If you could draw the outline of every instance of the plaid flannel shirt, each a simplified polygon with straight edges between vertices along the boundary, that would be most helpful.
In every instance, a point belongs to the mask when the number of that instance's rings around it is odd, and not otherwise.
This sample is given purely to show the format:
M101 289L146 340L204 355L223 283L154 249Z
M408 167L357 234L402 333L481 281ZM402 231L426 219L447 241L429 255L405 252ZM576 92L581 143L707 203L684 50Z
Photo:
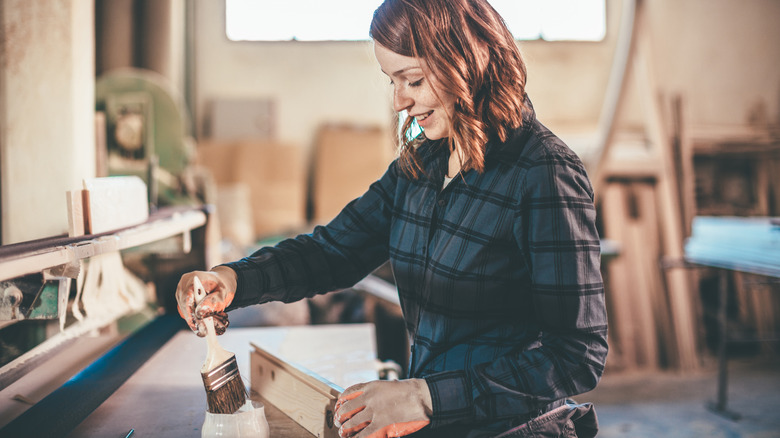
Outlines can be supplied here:
M487 145L485 172L465 171L442 190L449 154L442 141L427 141L418 148L427 175L411 180L400 171L396 163L359 198L349 203L329 225L316 227L314 231L263 249L239 261L227 264L238 273L238 289L231 308L275 300L288 302L351 286L389 259L391 263L412 347L408 376L427 379L433 402L432 431L449 431L446 436L465 436L468 429L502 430L561 403L564 398L593 389L602 374L607 352L607 322L600 266L600 244L596 228L592 189L581 161L568 147L537 120L532 109L525 114L524 123L506 142Z

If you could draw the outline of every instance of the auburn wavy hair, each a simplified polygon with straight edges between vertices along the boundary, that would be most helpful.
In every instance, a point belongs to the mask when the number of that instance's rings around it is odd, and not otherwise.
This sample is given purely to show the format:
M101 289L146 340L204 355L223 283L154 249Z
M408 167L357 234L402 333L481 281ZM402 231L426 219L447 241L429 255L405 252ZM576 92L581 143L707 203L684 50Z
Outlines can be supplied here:
M455 96L454 113L450 115L450 134L447 139L451 151L457 144L464 154L463 171L473 169L484 172L486 144L491 140L506 141L511 131L521 126L525 97L526 68L518 47L502 18L486 0L386 0L375 10L370 29L370 36L375 42L400 55L419 58L440 85L440 89L446 90ZM422 165L416 147L423 139L410 137L412 118L408 117L399 131L400 158L401 168L415 179L422 171Z

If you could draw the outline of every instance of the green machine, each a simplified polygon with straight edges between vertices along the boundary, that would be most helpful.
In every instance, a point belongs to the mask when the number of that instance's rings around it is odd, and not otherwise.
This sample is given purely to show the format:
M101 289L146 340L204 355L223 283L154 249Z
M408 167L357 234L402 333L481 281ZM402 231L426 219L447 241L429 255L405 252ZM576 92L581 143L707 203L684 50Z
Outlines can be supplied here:
M163 76L148 70L128 68L110 71L98 78L96 85L96 110L105 114L105 132L106 156L104 160L108 175L136 175L145 180L149 189L149 198L152 206L190 204L196 196L194 188L187 173L194 153L194 142L190 134L191 128L185 105L177 92Z

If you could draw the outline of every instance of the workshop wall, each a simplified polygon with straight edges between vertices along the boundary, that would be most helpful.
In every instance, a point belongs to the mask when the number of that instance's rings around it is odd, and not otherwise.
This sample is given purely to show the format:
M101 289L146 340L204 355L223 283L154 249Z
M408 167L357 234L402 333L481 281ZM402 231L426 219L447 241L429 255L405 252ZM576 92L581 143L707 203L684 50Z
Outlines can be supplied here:
M679 95L683 100L686 121L689 125L718 127L740 125L750 125L763 128L767 125L780 123L780 53L775 42L780 41L780 28L777 24L780 17L780 2L773 0L758 0L747 2L737 2L729 0L659 0L643 3L649 19L649 29L656 79L663 91L659 99ZM621 116L625 124L640 124L642 115L641 104L631 92L631 110Z
M318 129L323 123L345 123L390 126L394 115L391 108L391 87L375 60L371 42L236 42L228 40L225 34L224 0L209 2L198 2L195 8L195 87L198 134L202 137L207 124L209 101L220 98L246 98L273 99L276 104L277 135L279 140L311 147ZM610 27L603 43L521 41L521 48L529 64L528 88L537 110L551 127L573 126L576 131L593 129L597 122L609 72L619 8L609 7Z

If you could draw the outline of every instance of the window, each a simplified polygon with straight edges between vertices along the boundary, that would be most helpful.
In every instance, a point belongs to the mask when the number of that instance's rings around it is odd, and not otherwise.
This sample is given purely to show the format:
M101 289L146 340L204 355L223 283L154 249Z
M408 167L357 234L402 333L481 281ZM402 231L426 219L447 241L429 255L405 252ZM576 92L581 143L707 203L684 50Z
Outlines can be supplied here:
M598 41L604 38L606 30L605 0L489 0L492 6L501 14L515 38L519 40L529 40L542 39L550 41L568 40L591 41Z
M364 40L368 39L368 30L373 12L383 0L226 0L226 30L228 38L235 41L283 41ZM506 21L515 38L522 40L542 39L552 41L565 40L598 41L604 38L606 27L605 0L488 0Z

